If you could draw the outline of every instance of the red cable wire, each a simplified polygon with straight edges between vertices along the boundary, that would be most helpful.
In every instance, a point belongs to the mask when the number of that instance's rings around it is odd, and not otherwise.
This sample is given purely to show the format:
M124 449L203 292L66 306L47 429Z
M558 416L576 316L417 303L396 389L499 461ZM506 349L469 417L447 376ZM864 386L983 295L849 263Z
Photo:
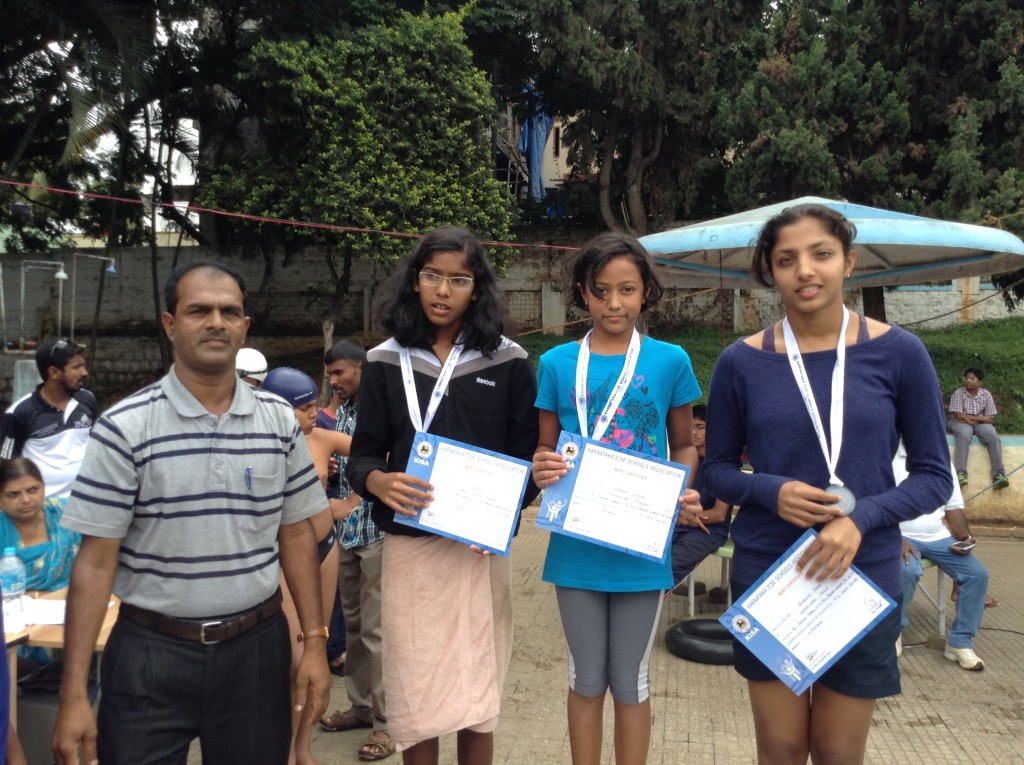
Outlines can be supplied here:
M156 206L216 215L250 221L349 233L357 233L415 239L421 239L423 235L399 232L284 219L267 217L203 207L194 205L186 205L182 208L173 203L153 202ZM0 179L0 184L10 186L34 189L55 193L81 196L86 198L140 205L147 205L143 200L122 198L96 193L50 187L4 179ZM578 251L578 247L543 244L535 244L489 241L483 241L482 245L497 247L549 249L572 251Z

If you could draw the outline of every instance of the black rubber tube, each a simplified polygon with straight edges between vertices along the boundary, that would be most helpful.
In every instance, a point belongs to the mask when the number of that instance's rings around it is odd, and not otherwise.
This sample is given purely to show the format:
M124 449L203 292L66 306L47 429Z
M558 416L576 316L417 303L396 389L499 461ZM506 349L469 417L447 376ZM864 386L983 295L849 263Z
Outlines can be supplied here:
M731 665L734 661L732 637L728 630L715 619L693 619L678 622L666 631L665 640L667 648L673 655L691 661L708 664Z

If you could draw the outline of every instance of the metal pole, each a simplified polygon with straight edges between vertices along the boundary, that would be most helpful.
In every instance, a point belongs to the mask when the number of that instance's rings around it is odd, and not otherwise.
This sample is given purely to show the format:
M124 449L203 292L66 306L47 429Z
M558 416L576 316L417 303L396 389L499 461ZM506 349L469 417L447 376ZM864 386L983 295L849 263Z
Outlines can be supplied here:
M21 266L20 299L20 327L19 346L20 350L24 351L24 327L25 305L25 265L22 261Z
M2 351L6 353L8 344L8 338L5 303L3 276L3 268L1 263L0 265L0 321L2 321L3 345Z
M88 351L87 368L91 370L93 369L95 354L98 342L99 317L105 282L105 276L106 272L101 263L101 270L99 274L99 281L94 311L92 333Z
M63 279L61 278L57 278L58 284L58 297L57 320L57 326L56 337L60 337L61 333L62 319L62 313Z
M72 252L71 300L70 319L69 340L73 343L75 339L76 296L77 292L76 288L77 266L77 253Z

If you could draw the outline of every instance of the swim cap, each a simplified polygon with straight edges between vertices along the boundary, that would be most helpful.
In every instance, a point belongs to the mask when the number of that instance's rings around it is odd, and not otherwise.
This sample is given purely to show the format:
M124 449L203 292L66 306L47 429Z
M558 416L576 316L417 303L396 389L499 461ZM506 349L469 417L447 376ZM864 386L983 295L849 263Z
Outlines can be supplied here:
M319 393L318 387L314 380L306 374L296 369L288 367L279 367L272 370L266 375L263 385L263 390L268 391L282 397L294 408L299 408L309 403L317 400Z
M243 347L236 353L236 367L239 377L250 377L263 382L267 376L268 364L266 357L260 352L253 348Z

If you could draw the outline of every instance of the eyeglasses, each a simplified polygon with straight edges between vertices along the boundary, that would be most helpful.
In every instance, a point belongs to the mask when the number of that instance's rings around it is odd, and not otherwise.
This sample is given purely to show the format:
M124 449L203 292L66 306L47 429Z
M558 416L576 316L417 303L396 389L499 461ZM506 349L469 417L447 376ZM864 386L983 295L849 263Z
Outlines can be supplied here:
M692 425L692 429L696 431L702 431L706 430L706 425L702 423L695 423Z
M462 291L472 289L475 280L471 277L463 276L443 276L435 272L427 271L420 271L418 274L418 279L421 284L437 288L443 281L447 280L450 289Z

